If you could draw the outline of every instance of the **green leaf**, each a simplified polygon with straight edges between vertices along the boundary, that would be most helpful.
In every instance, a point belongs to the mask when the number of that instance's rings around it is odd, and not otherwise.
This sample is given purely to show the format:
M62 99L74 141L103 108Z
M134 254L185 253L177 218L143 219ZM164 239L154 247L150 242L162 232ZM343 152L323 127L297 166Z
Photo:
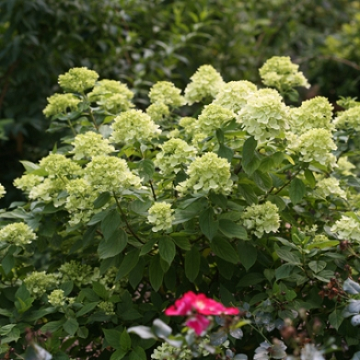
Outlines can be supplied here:
M122 350L126 352L131 348L131 339L126 329L125 328L121 334L120 339L120 345Z
M159 255L157 255L152 258L149 269L149 273L150 281L151 285L155 291L158 291L162 284L164 273L160 264L160 259Z
M275 270L276 281L277 280L284 279L289 277L292 270L295 268L294 265L288 264L284 264Z
M234 238L245 240L247 240L248 239L246 229L242 226L230 220L226 219L220 219L219 224L219 230L227 237L231 239Z
M100 259L104 259L116 256L124 250L127 244L128 238L126 233L123 229L119 228L113 232L109 238L101 240L98 247L98 252Z
M116 350L112 355L111 354L110 360L122 360L126 354L128 352L125 352L121 349Z
M92 286L95 293L101 298L105 300L108 300L109 296L110 295L108 290L106 289L104 285L99 282L93 282Z
M71 317L69 318L68 318L66 322L63 324L63 328L69 335L73 336L76 332L78 329L79 325L76 319Z
M254 265L257 259L257 249L248 242L244 241L240 241L237 246L238 253L240 260L240 261L247 271Z
M201 213L199 218L199 222L200 228L203 234L211 241L216 234L218 229L219 224L218 221L214 221L214 212L212 208L208 208Z
M146 360L146 354L143 348L142 348L138 346L130 353L129 358L129 360Z
M21 161L19 161L24 167L26 171L28 174L33 172L33 171L41 169L40 168L40 166L29 161L23 160Z
M243 196L245 200L249 205L256 204L258 203L258 198L253 189L255 187L247 184L240 184L239 188L238 186L239 193Z
M273 185L272 178L268 175L270 174L257 170L253 173L253 177L255 182L259 188L265 191L266 191L270 190Z
M221 158L223 158L229 161L230 164L234 155L234 151L230 148L223 144L220 144L218 152L218 156Z
M252 286L265 280L264 276L260 273L250 273L242 277L238 283L238 286L241 287L245 287Z
M283 248L280 248L276 250L277 255L283 260L293 265L301 265L300 257L301 256Z
M107 213L104 219L102 220L101 225L101 229L105 239L109 239L112 235L123 223L121 219L120 215L116 209L113 209Z
M5 274L9 274L11 271L15 266L15 259L12 253L8 252L7 253L2 260L1 264L3 269L5 273Z
M183 250L187 251L191 249L191 245L188 239L184 237L177 237L172 234L172 238L174 242L176 245L177 246Z
M122 262L121 263L116 276L116 281L123 278L124 277L135 267L139 260L140 249L133 249L127 253L124 257Z
M194 281L198 275L200 268L200 254L198 248L194 245L191 249L191 250L186 253L185 258L185 274L187 278L188 278L190 282L194 282Z
M103 334L104 332L105 339L108 345L115 349L121 349L121 334L123 334L119 331L114 329L110 329L102 328Z
M313 174L313 172L308 169L306 169L304 173L305 177L305 179L306 179L308 183L311 188L314 188L316 184L316 180Z
M76 314L77 317L83 316L91 311L97 306L99 302L93 302L89 303L86 303Z
M105 193L101 193L97 199L93 202L94 208L97 209L102 207L110 200L111 196L109 192L103 192Z
M160 257L164 260L170 265L171 265L176 253L176 248L174 243L171 237L169 236L163 236L159 241L159 251Z
M327 265L328 264L324 261L320 261L322 260L318 261L313 261L309 262L308 266L309 266L311 270L315 273L317 273L323 270Z
M90 220L87 225L90 226L94 225L102 221L108 213L110 211L101 211L93 216Z
M246 165L246 164L250 163L254 156L254 152L255 152L257 145L257 141L253 138L255 137L249 137L244 143L242 153L242 163Z
M148 240L148 242L141 247L140 256L142 256L150 252L153 248L154 244L155 244L157 239L155 238Z
M330 314L328 320L329 318L329 323L337 330L338 330L340 326L344 319L343 315L341 310L335 308L335 310Z
M210 245L211 248L214 253L221 258L231 263L236 264L239 262L239 258L237 254L237 253L233 247L229 242L229 241L221 237L218 237L214 238Z
M148 159L144 159L139 162L139 174L142 179L143 177L144 182L148 182L151 178L152 179L155 169L154 163L150 160Z
M224 137L224 133L222 129L218 128L217 130L216 128L216 136L218 140L219 144L223 144L225 139Z
M301 201L304 196L306 192L306 189L304 184L301 179L296 178L291 181L291 182L289 190L289 195L291 200L294 205Z

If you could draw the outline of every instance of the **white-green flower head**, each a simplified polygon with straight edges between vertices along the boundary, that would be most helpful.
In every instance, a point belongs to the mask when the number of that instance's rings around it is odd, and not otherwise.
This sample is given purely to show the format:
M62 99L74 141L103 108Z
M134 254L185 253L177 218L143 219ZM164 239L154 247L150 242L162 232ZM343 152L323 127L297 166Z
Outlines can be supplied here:
M319 129L315 128L317 129L312 129L301 135L299 139L299 144L297 149L301 155L301 160L305 162L309 162L316 161L323 165L330 166L332 167L336 165L336 160L335 156L330 152L335 149L336 151L337 147L332 139L332 135L330 131L326 129Z
M53 290L48 296L48 301L53 307L61 306L65 305L65 298L64 291L60 289L55 289L57 290Z
M268 201L266 203L257 205L255 204L250 206L245 209L242 215L243 223L246 228L254 233L256 237L260 238L265 234L263 233L277 232L280 225L280 219L278 210L277 206L272 203Z
M74 154L74 160L79 160L85 158L90 158L97 155L102 155L111 153L115 151L115 148L111 145L109 145L109 141L106 139L104 139L102 135L91 131L82 134L78 134L72 142L71 144L74 146L74 149L69 152Z
M341 174L345 176L353 175L353 174L352 170L356 168L356 166L350 162L346 156L342 156L344 157L339 158L337 164L338 165L336 171Z
M127 85L118 81L105 79L97 82L94 87L92 91L88 95L90 102L96 102L110 112L114 113L118 113L129 109L134 106L131 101L134 95L133 92L128 89Z
M66 178L47 178L39 184L30 189L29 194L29 198L35 200L41 200L45 202L45 203L54 202L54 206L60 206L65 203L66 199L64 198L57 199L59 193L65 190L66 185L69 180Z
M342 189L341 189L339 181L335 178L331 177L327 178L325 178L317 181L315 189L315 195L321 197L325 198L328 196L332 195L333 196L337 196L346 199L346 192Z
M259 72L263 82L267 86L274 87L281 91L287 91L295 87L300 87L298 86L309 88L310 85L307 80L304 76L303 73L298 71L299 65L292 63L290 57L282 57L274 56L266 61L264 65L259 69Z
M235 118L235 114L230 110L216 104L211 104L206 106L205 106L198 118L197 126L201 132L208 134L208 135L212 135L213 131L221 127L230 121Z
M84 177L94 188L99 193L108 191L117 193L122 191L123 189L127 189L131 187L139 188L141 185L141 179L130 171L125 160L113 156L99 155L93 157L91 162L88 163L84 171Z
M172 225L172 221L174 220L173 209L171 209L171 204L163 202L157 202L153 205L152 205L148 211L149 214L147 219L150 224L153 224L152 231L155 232L171 229Z
M48 274L44 271L38 272L39 271L34 271L25 278L24 281L26 287L33 297L40 298L46 291L55 287L59 284L54 274Z
M290 122L292 131L300 135L309 130L313 128L322 128L330 130L334 130L334 125L331 123L333 107L325 97L318 96L312 99L304 101L299 108L290 108Z
M133 142L137 141L142 142L146 142L158 136L161 132L158 125L155 124L150 117L150 116L144 113L140 110L129 110L122 113L114 119L114 123L112 125L113 132L111 136L110 140L116 143L129 142Z
M288 123L288 109L282 101L282 98L276 90L272 89L261 89L256 92L250 97L249 97L247 102L238 113L237 122L241 124L247 132L257 140L262 141L279 137L282 134L289 128Z
M353 129L356 131L360 131L360 106L356 106L347 110L340 112L334 121L334 124L337 129L342 129L346 130Z
M81 167L70 159L61 154L50 154L44 158L39 162L40 167L44 169L48 174L48 178L64 177L80 175L81 171Z
M80 68L71 68L68 72L64 74L59 76L59 84L62 89L66 92L70 92L83 93L87 90L94 87L95 83L99 76L95 71L87 69L85 66Z
M199 67L195 74L191 78L192 82L188 84L185 90L185 98L188 104L190 105L196 102L199 102L206 98L210 97L214 98L219 92L225 83L224 82L220 74L210 65L204 65Z
M5 187L1 184L0 185L0 198L3 198L6 193Z
M176 174L188 164L191 162L196 155L197 151L193 146L191 146L182 139L172 138L166 142L161 146L162 150L156 156L154 163L156 167L160 168L161 173L167 176Z
M67 114L68 111L74 111L77 109L77 105L82 101L79 98L72 94L55 94L47 98L48 104L43 111L43 112L46 117L50 117L56 115Z
M0 231L0 242L5 242L10 244L19 245L19 246L29 244L38 237L36 235L34 232L28 225L24 223L19 222L10 224L3 227Z
M21 177L16 179L15 179L13 183L16 188L20 189L25 192L28 193L36 186L40 184L44 179L44 177L32 174L26 174Z
M185 134L191 137L192 136L195 134L197 126L197 119L192 117L184 117L180 119L179 124L185 130Z
M92 283L93 269L90 265L85 264L81 264L73 260L69 262L65 263L60 266L59 271L59 276L62 283L69 281L73 281L76 286L80 287L83 285L87 285Z
M96 306L107 315L115 315L114 308L114 304L112 302L108 301L102 301Z
M161 122L167 117L170 115L170 109L165 103L157 102L152 104L146 109L146 112L151 118L154 122Z
M343 215L340 219L336 221L334 225L331 227L331 231L337 233L339 238L342 240L351 240L360 241L360 221L355 215L355 217Z
M216 153L209 152L200 157L196 158L194 162L191 163L186 172L189 177L185 181L180 183L175 189L181 193L185 193L190 192L208 194L210 190L216 193L221 193L226 195L231 192L233 183L231 179L230 164L226 159L218 157Z
M162 103L169 106L173 108L177 108L183 106L185 103L185 98L181 94L181 90L176 87L173 83L165 81L160 81L155 83L150 90L149 94L150 102L153 104L158 103Z
M237 112L246 104L248 97L258 90L257 89L256 85L246 80L240 81L233 81L229 82L224 85L216 96L212 104L216 104L233 111Z

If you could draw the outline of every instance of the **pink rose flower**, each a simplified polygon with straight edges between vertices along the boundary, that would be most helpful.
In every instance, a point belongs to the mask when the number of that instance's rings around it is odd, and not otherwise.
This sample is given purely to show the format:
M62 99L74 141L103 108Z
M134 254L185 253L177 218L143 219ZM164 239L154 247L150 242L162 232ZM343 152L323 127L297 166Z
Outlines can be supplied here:
M200 335L204 334L204 333L210 324L211 322L208 318L202 315L197 314L197 315L194 316L189 318L186 322L185 325L194 330L196 334L200 336Z

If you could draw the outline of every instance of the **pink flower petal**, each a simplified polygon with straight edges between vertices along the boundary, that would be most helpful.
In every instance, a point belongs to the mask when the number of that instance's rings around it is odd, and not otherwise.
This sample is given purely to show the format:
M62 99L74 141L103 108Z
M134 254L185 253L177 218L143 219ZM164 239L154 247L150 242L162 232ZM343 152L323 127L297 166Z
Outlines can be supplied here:
M197 314L197 315L188 319L185 324L190 328L192 328L195 332L199 336L203 334L206 330L210 324L210 320L208 319L204 316Z

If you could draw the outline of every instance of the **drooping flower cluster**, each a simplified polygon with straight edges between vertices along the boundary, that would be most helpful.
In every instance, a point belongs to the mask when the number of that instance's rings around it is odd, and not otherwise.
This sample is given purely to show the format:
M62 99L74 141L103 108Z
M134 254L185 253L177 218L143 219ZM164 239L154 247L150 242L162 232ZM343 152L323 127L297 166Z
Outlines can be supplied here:
M72 92L83 93L90 88L94 87L95 83L99 76L95 71L82 67L80 68L71 68L68 72L64 74L59 76L59 84L61 88L67 92Z
M74 160L79 160L85 158L90 158L97 155L105 155L114 152L115 148L111 145L109 145L109 141L101 136L103 135L90 131L83 134L78 134L71 143L75 148L69 152L74 154Z
M256 92L250 97L245 105L239 112L237 118L237 122L241 124L248 133L253 136L256 140L265 141L265 140L279 137L281 133L288 129L288 109L282 101L282 98L276 90L270 89L261 89Z
M113 132L111 136L110 140L116 143L129 142L133 142L137 141L142 142L147 141L151 141L151 139L158 136L161 132L158 125L153 122L149 115L139 110L129 110L122 113L114 119L114 123L112 125Z
M231 179L230 166L229 162L225 159L218 157L215 153L209 152L200 157L196 158L194 162L190 164L190 165L186 172L189 177L188 179L180 183L175 189L181 193L185 193L189 191L196 193L202 193L207 194L211 190L217 193L228 194L231 192L233 183Z
M114 114L127 110L134 106L131 101L134 95L133 92L128 89L127 85L115 80L109 80L105 79L97 82L92 91L88 95L90 101L95 102L100 105L108 111Z
M141 185L141 179L130 171L125 160L113 156L97 155L92 158L92 161L87 164L84 170L84 178L94 189L100 193L108 191L117 193L122 190L132 187L139 188Z
M344 215L340 218L340 219L336 221L334 225L331 227L331 231L337 233L340 239L345 240L351 240L360 241L360 220L355 217Z
M65 298L64 291L60 289L55 289L57 290L53 290L48 296L48 301L53 307L61 306L65 305Z
M198 118L197 126L200 132L211 136L213 131L221 127L233 119L234 119L235 115L232 111L223 107L219 105L213 104L209 104L211 105L205 106Z
M277 88L280 91L288 91L295 87L301 86L309 88L310 86L307 80L304 76L302 72L298 71L299 65L292 63L290 57L284 57L274 56L266 61L265 63L259 70L260 75L264 84L268 86Z
M340 112L334 121L335 127L338 129L342 129L346 130L349 129L353 129L357 131L360 131L360 106L356 106L347 110Z
M149 213L148 218L148 222L154 225L152 228L152 231L157 232L163 230L167 230L171 228L174 218L173 214L174 210L171 209L171 204L163 202L157 202L149 208L148 213Z
M55 94L47 98L48 104L43 111L43 112L46 117L50 117L56 115L65 114L69 111L67 110L74 111L77 109L77 105L82 101L79 98L72 94Z
M276 232L280 225L280 219L278 210L277 206L268 201L263 204L255 204L245 208L244 212L242 215L243 223L246 228L254 233L256 237L261 238L265 233Z
M0 185L0 198L4 197L4 196L6 193L5 187L1 184Z
M180 299L176 300L175 304L165 310L165 315L170 316L189 316L185 324L196 332L197 335L201 335L207 329L211 322L206 316L211 315L235 315L239 314L239 309L232 307L226 307L222 304L210 298L208 298L203 294L196 294L190 291L183 295Z
M233 81L229 82L224 85L216 96L212 104L216 104L228 109L236 113L246 104L248 97L258 90L257 89L256 85L248 81Z
M291 108L289 113L290 117L291 130L296 134L300 135L311 129L316 128L321 128L331 130L334 128L333 124L331 123L333 107L325 97L318 96L312 99L304 101L300 107L296 108Z
M161 145L162 151L157 154L154 162L155 166L159 167L160 171L166 176L176 174L181 170L188 164L189 164L196 154L196 149L192 146L188 145L184 140L173 138Z
M150 101L152 104L159 103L167 105L174 108L177 108L185 104L185 99L181 94L181 90L176 87L173 83L166 81L160 81L155 83L150 90L149 95Z
M339 180L333 177L328 177L330 178L325 178L317 181L315 189L315 195L326 198L326 197L331 195L341 197L346 199L346 193L340 186Z
M13 223L4 226L0 231L0 242L5 242L9 244L13 244L18 246L22 246L30 243L37 238L37 237L33 230L26 224L21 222Z
M199 102L209 97L214 98L218 93L224 84L224 82L220 74L210 65L204 65L199 67L195 74L191 78L192 83L189 83L185 89L185 98L188 104L190 105L196 102Z
M30 294L36 298L40 298L48 290L55 288L58 284L58 280L54 274L48 274L44 271L35 271L25 277L24 282Z

